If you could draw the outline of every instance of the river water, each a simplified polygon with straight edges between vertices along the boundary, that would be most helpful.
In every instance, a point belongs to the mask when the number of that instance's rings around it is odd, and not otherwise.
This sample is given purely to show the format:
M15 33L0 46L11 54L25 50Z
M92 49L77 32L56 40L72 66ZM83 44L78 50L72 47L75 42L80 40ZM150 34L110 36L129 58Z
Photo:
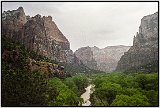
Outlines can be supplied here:
M91 94L94 92L90 89L94 87L94 85L90 84L89 86L85 88L86 92L81 95L81 98L83 98L84 102L82 105L83 106L90 106L91 102L89 101L90 97L90 93Z

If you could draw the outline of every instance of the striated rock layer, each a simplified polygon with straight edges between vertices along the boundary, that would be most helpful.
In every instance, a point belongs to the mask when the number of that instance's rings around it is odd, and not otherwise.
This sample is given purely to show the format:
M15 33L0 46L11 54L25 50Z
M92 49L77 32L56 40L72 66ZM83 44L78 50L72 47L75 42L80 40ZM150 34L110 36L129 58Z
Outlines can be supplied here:
M150 71L158 71L158 12L155 13L151 15L145 16L141 19L141 23L139 28L139 32L137 32L136 36L134 36L133 42L133 46L123 55L118 63L117 70L133 70Z
M125 53L123 52L129 51L127 50L131 47L130 46L126 46L120 45L118 46L109 46L105 48L101 49L100 49L97 47L96 46L92 47L84 47L80 48L77 50L75 52L76 57L81 60L83 64L84 64L92 69L104 71L108 72L111 71L115 70L118 62L120 59L120 57Z
M83 64L92 69L98 70L97 69L97 64L94 58L93 57L93 52L91 48L89 47L81 47L83 48L79 48L79 49L75 51L75 55L78 59L82 61Z
M98 51L93 50L94 54L93 54L95 59L97 62L97 64L98 70L107 71L114 71L116 68L117 64L120 59L120 57L125 53L123 52L127 52L130 47L130 46L119 45L117 46L109 46L103 49L97 50Z
M28 49L37 53L37 54L45 56L53 60L55 60L59 62L72 62L72 61L67 59L67 55L71 52L70 49L70 43L58 28L55 23L56 22L52 21L52 17L51 16L45 17L46 16L41 17L40 15L37 15L33 17L26 16L24 11L22 7L20 7L16 10L10 11L4 11L2 15L2 36L4 36L8 38L12 38L14 40L19 42L25 46Z

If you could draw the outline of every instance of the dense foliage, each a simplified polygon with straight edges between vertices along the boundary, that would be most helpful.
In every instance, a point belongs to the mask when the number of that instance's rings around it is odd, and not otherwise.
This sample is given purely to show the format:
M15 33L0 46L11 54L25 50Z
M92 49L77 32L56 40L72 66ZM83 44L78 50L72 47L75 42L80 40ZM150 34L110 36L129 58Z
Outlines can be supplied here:
M49 87L52 89L56 90L57 94L57 96L52 97L50 102L49 100L49 105L52 106L73 106L71 105L75 106L78 105L81 99L71 90L70 91L69 87L64 84L60 79L56 78L53 78L49 80L48 83ZM51 94L50 96L52 96Z
M84 71L79 74L61 79L54 77L50 78L45 74L41 72L37 71L31 72L26 61L28 57L39 61L54 62L45 57L38 55L35 53L27 50L19 44L13 41L8 39L2 38L2 63L1 67L2 71L1 73L2 77L1 84L2 91L1 100L2 98L1 105L4 106L77 106L81 104L83 100L80 96L84 91L88 84L88 79ZM140 72L129 74L131 72L124 73L116 72L114 73L102 73L92 75L89 72L88 75L89 77L91 75L92 82L95 86L95 89L90 99L92 106L158 106L158 73L140 73ZM72 72L76 71L76 67L75 69L69 66ZM77 72L81 71L82 68L78 68Z
M86 76L84 75L86 74L81 74L71 77L65 79L64 82L67 86L71 89L79 96L85 91L85 89L88 85L88 80Z
M46 103L45 95L47 87L46 84L46 75L39 72L30 72L30 71L26 62L26 60L29 56L30 55L25 48L16 43L11 40L3 38L2 39L2 43L3 41L2 48L2 106L26 106L31 105L35 106L40 105L45 105Z
M72 63L57 63L64 66L66 68L64 70L68 73L72 74L70 75L75 75L79 73L85 74L88 75L98 73L105 73L102 71L96 70L88 68L88 67L83 64L78 64L74 63L76 64Z
M86 86L88 82L86 77L83 75L77 75L75 76L62 79L56 78L57 77L48 78L47 75L41 72L37 71L31 72L26 61L28 57L41 61L50 61L50 60L42 56L36 55L35 53L27 51L24 47L13 41L8 39L2 38L2 43L3 41L2 48L2 99L2 106L77 106L81 103L82 103L83 99L80 98L80 94Z
M53 97L49 103L50 106L76 106L80 105L83 101L83 100L80 96L85 87L88 85L88 81L87 77L84 76L86 75L81 74L71 77L66 78L62 80L57 78L52 78L48 80L48 84L50 88L56 90L57 94L57 96ZM51 93L53 93L52 91ZM50 96L52 96L51 94ZM53 101L54 100L56 101Z
M92 76L93 82L95 86L95 90L93 94L91 95L91 99L90 99L93 106L158 106L158 73L152 73L148 74L144 73L126 74L122 73L118 72L120 73L97 74Z

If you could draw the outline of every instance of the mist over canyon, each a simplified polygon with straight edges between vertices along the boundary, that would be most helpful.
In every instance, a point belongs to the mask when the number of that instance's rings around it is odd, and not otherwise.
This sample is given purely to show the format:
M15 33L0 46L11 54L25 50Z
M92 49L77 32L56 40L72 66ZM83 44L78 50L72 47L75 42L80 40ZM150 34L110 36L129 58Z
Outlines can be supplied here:
M109 46L101 49L95 46L93 47L84 47L77 49L74 53L70 48L70 43L69 41L63 34L59 29L53 20L51 16L45 17L47 16L42 16L38 14L34 17L26 16L23 7L19 7L17 10L9 11L5 11L2 15L2 23L3 27L2 29L2 33L5 37L10 38L22 44L28 49L40 55L46 56L47 57L52 60L63 63L67 63L80 65L82 64L92 69L97 70L108 72L113 71L117 68L119 71L121 65L122 65L121 61L127 53L132 51L133 52L132 50L138 51L139 54L141 52L137 50L142 50L142 52L145 52L144 54L150 54L148 51L146 52L141 48L147 48L151 53L155 53L153 60L151 56L151 60L144 61L145 63L149 62L149 63L154 61L155 60L157 60L157 56L158 50L157 42L158 36L157 31L157 12L153 15L146 16L146 17L142 19L141 24L139 28L139 35L138 32L135 38L134 36L133 45L130 49L130 46L119 45L115 46ZM143 63L137 64L136 62L135 66L134 65L134 61L132 64L128 62L127 65L131 65L132 67L136 67ZM119 62L120 59L122 55L123 57ZM127 68L126 64L124 68ZM126 62L128 59L124 61ZM136 58L133 59L136 60ZM118 63L118 67L117 66Z
M21 2L3 2L3 12L1 18L1 22L2 26L1 31L1 61L1 72L2 78L1 82L2 94L1 105L6 107L29 106L58 107L63 106L117 106L122 107L127 106L142 107L147 106L154 107L159 105L159 90L158 86L159 60L159 29L158 25L159 19L159 12L157 12L157 4L154 2L149 2L145 3L141 2L126 2L122 3L116 2L112 3L108 2L104 3L98 2L86 3L69 2L65 3L55 2ZM139 24L137 27L137 21Z
M139 2L141 3L133 2L126 2L122 3L114 2L103 2L105 3L99 2L88 2L84 3L74 2L43 2L43 4L40 2L12 2L6 3L8 2L3 2L2 9L2 11L13 10L17 9L20 5L24 8L25 12L25 14L30 16L32 17L38 14L42 16L52 16L52 20L55 22L59 29L68 40L69 40L70 44L70 48L75 52L78 48L83 47L89 46L92 47L96 46L100 48L100 49L104 48L108 46L113 46L120 45L131 46L133 45L133 41L132 41L135 34L138 30L140 23L142 17L156 12L158 10L157 6L158 7L156 2L148 3L150 2Z

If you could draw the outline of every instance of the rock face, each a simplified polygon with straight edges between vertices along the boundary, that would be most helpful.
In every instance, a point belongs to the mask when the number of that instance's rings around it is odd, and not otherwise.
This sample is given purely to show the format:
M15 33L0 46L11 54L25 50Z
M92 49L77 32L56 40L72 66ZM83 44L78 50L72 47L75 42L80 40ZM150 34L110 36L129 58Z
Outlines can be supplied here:
M123 52L127 52L130 47L131 46L126 46L120 45L118 46L109 46L103 49L101 49L97 51L93 51L94 53L94 57L97 62L98 68L99 70L106 71L112 71L116 69L117 64L120 59L120 57L125 53Z
M59 62L67 62L71 60L67 60L67 53L70 52L70 43L58 28L55 23L56 22L52 21L52 17L51 16L45 17L46 16L41 17L40 15L36 15L36 16L30 18L28 15L27 18L22 7L19 7L17 10L9 11L3 13L2 16L2 35L6 37L11 38L16 41L21 43L22 44L29 50L36 52L37 54L45 56L53 60L55 60Z
M97 69L97 64L94 58L93 57L93 52L91 48L89 47L81 47L83 48L79 48L79 49L75 51L75 55L78 59L82 61L83 64L92 69L98 70Z
M94 69L104 71L111 71L115 70L118 62L120 58L124 53L124 52L129 51L127 50L131 47L127 46L124 46L120 45L118 46L109 46L105 48L101 49L100 49L97 47L96 46L92 47L85 47L78 49L75 53L76 57L82 61L83 63L84 64L92 69Z
M141 21L141 24L139 28L139 33L137 32L136 36L134 36L133 42L133 46L123 55L118 63L117 70L133 70L150 71L158 71L158 12L155 13L151 15L145 16L144 16Z
M2 34L9 38L13 38L16 39L15 35L18 33L18 32L23 26L27 21L24 11L22 7L20 7L16 10L10 11L4 11L2 14Z

